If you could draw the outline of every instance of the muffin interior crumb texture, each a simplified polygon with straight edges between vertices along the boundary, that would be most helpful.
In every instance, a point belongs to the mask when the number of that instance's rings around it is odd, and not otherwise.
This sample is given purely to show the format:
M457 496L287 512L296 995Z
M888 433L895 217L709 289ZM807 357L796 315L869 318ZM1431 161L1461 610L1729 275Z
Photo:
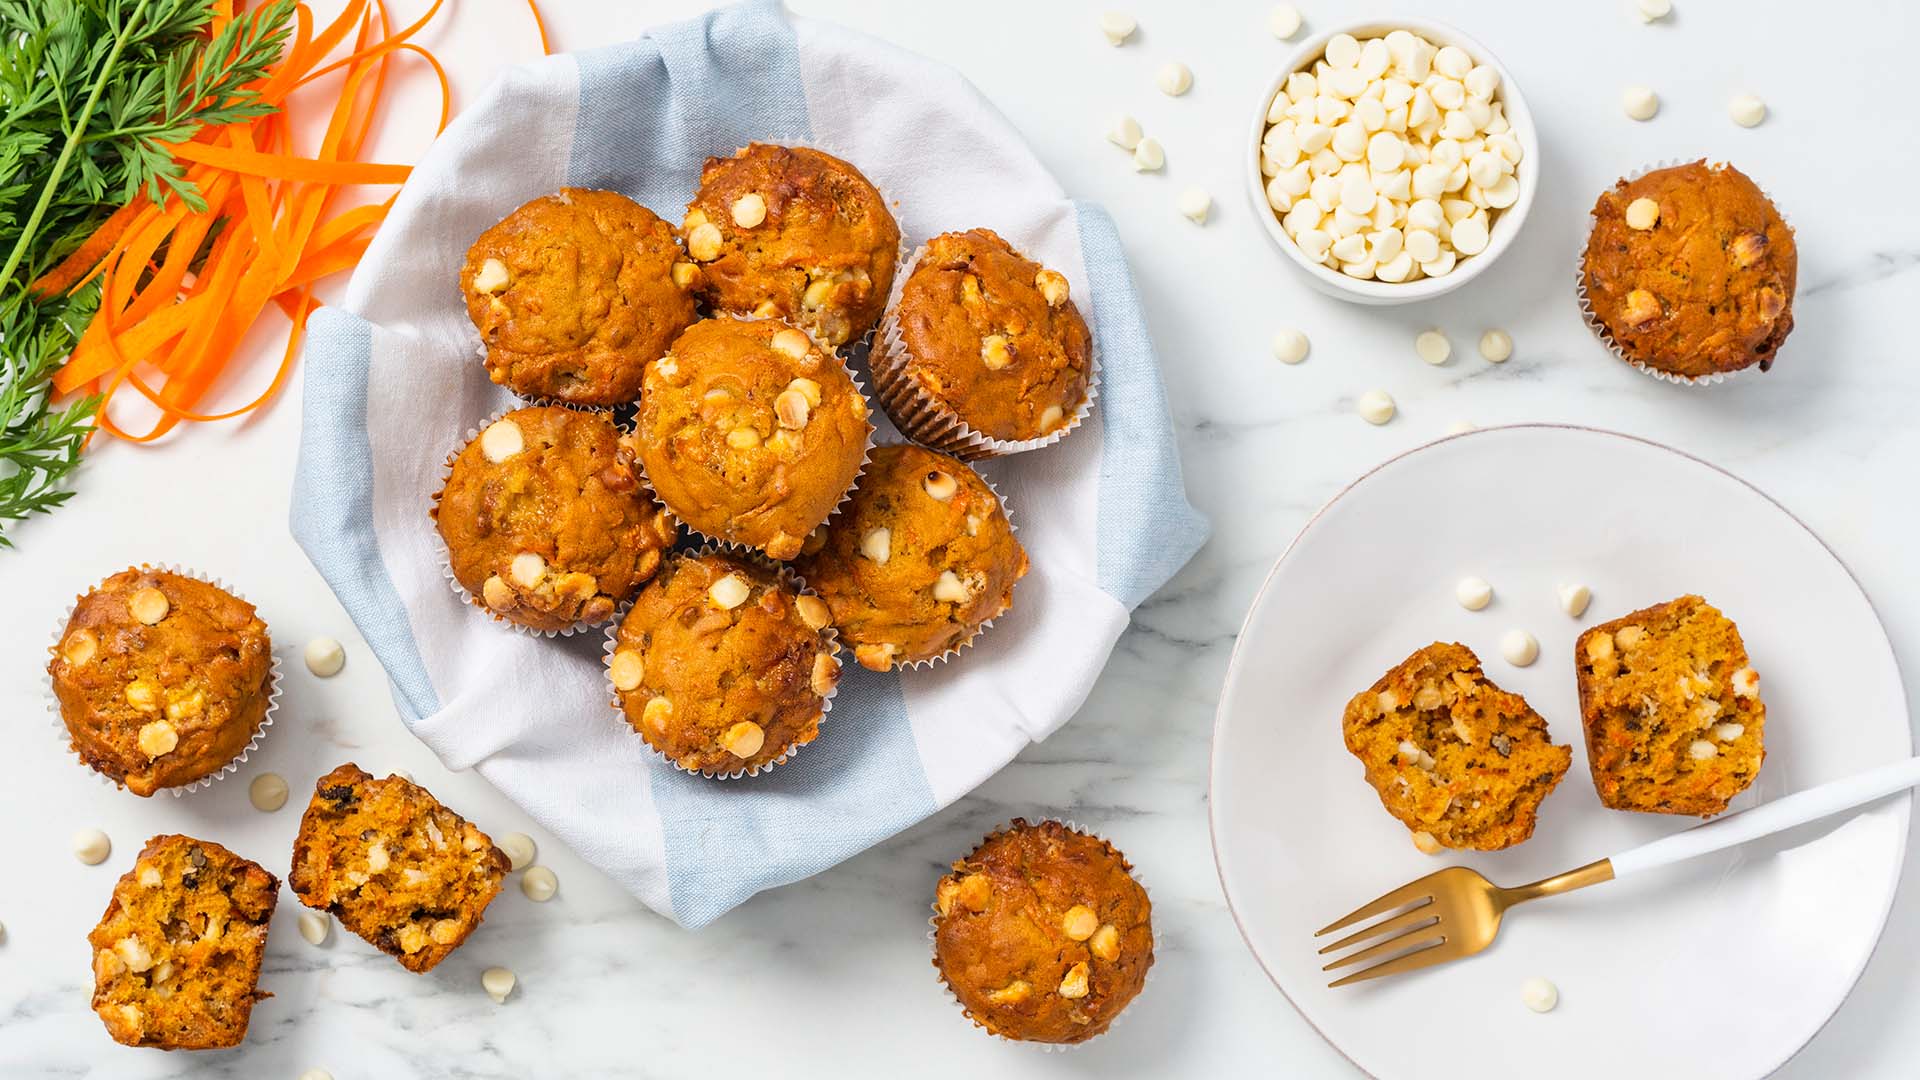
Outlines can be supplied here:
M152 837L131 869L116 884L109 906L90 935L95 983L92 1005L113 1038L124 1045L174 1049L209 1049L235 1046L244 1040L254 1002L272 996L257 989L270 918L277 901L279 882L264 869L216 844L178 834Z
M1463 644L1437 642L1417 651L1348 703L1342 723L1346 746L1364 765L1367 782L1375 788L1385 809L1410 829L1445 847L1496 850L1520 843L1532 834L1540 805L1570 765L1571 748L1552 744L1545 720L1519 695L1503 690L1486 677L1475 654Z

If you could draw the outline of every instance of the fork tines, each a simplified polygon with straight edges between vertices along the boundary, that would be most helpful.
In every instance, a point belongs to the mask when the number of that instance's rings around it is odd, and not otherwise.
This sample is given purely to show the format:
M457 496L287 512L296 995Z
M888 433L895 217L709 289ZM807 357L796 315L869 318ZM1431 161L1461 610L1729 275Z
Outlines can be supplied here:
M1430 879L1437 875L1429 875L1393 890L1359 908L1315 933L1317 938L1383 914L1399 912L1360 929L1318 950L1322 956L1375 938L1382 940L1324 965L1323 972L1355 964L1379 960L1384 961L1349 974L1329 984L1335 987L1424 967L1450 957L1453 952L1441 949L1446 943Z

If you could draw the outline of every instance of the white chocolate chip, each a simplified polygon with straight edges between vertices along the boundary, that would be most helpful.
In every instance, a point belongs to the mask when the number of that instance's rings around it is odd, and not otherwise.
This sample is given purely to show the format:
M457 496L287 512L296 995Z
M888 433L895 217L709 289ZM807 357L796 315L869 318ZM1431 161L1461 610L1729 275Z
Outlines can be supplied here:
M1418 334L1415 340L1415 350L1420 359L1431 365L1445 364L1451 354L1451 345L1444 333L1436 329L1429 329Z
M151 758L157 758L169 753L178 746L178 731L173 725L162 719L144 724L139 730L137 737L137 743L141 751Z
M532 588L538 585L545 575L546 565L544 558L537 553L529 552L520 552L510 561L509 575L515 583L525 588Z
M1140 172L1158 171L1165 166L1165 155L1164 150L1158 141L1149 137L1142 137L1133 149L1133 161L1135 171Z
M311 945L318 946L324 943L330 935L332 923L331 917L325 913L309 910L302 910L298 918L298 932Z
M739 228L752 229L764 222L767 214L767 205L764 197L757 193L751 192L739 197L731 206L731 215L734 222Z
M1274 7L1270 13L1268 25L1271 32L1276 38L1283 40L1291 39L1301 28L1302 18L1297 8L1293 4L1283 3Z
M516 986L517 979L512 971L503 967L491 967L481 972L480 981L483 991L497 1004L503 1003Z
M800 360L808 354L812 347L811 339L802 331L795 329L785 329L774 334L769 343L772 349L794 360Z
M263 812L273 812L279 810L287 801L289 788L284 778L274 772L262 772L249 783L249 799L254 808Z
M817 631L826 627L832 620L831 610L826 601L811 593L803 593L794 598L795 611L801 622L810 629Z
M1470 576L1461 579L1456 586L1456 600L1464 608L1471 611L1478 611L1487 607L1493 597L1493 589L1487 581L1476 576Z
M1061 997L1069 999L1077 999L1085 997L1089 991L1089 965L1084 961L1080 961L1071 966L1058 987L1058 992Z
M1411 839L1417 850L1426 855L1438 855L1445 849L1430 832L1422 830L1413 833Z
M927 473L923 480L923 488L929 497L942 503L950 501L957 492L958 482L952 475L936 470Z
M1443 433L1449 435L1459 435L1476 430L1476 426L1471 421L1457 420L1448 424Z
M1723 722L1715 725L1712 730L1715 738L1722 742L1729 742L1739 739L1744 733L1745 725L1737 722Z
M1731 678L1731 683L1734 694L1739 697L1753 699L1758 697L1759 678L1757 672L1750 667L1744 667L1734 672Z
M522 890L528 899L538 903L543 903L549 900L555 895L558 886L557 877L552 870L544 866L532 866L524 872L521 883Z
M1690 757L1696 760L1703 760L1711 758L1718 754L1718 749L1715 744L1706 740L1694 740L1689 746L1688 751Z
M324 678L333 676L343 669L345 659L343 645L337 640L330 637L318 637L309 641L304 650L304 661L310 672L318 677Z
M487 461L497 464L505 461L522 452L525 445L522 429L511 419L503 418L488 426L482 434L480 440L481 451Z
M710 262L718 258L724 240L719 228L710 222L702 222L693 228L687 235L687 250L689 255L698 262Z
M1183 191L1179 197L1177 205L1180 213L1198 225L1206 223L1213 202L1210 196L1204 189L1197 187L1189 187Z
M1670 14L1672 9L1671 0L1637 0L1636 7L1636 13L1641 22L1648 23L1664 18Z
M708 590L710 601L722 610L733 610L746 602L751 594L751 589L748 583L737 574L729 573L712 583Z
M1511 337L1505 330L1491 329L1483 333L1479 343L1479 350L1484 359L1492 363L1504 363L1512 356L1513 344Z
M1136 147L1143 137L1142 128L1136 119L1126 114L1116 114L1109 123L1106 133L1107 140L1124 149L1131 151Z
M78 860L87 865L96 865L104 861L111 853L111 841L103 831L96 829L86 829L74 833L71 839L72 852Z
M1577 618L1584 614L1591 600L1591 590L1583 584L1575 583L1560 586L1558 592L1559 605L1570 616Z
M1753 95L1742 93L1729 100L1728 109L1729 116L1735 123L1744 128L1752 128L1763 122L1767 114L1767 107L1761 99Z
M1060 424L1065 418L1064 410L1056 403L1045 408L1038 419L1039 427L1046 432L1050 432Z
M639 652L629 649L622 649L613 653L609 661L609 677L616 690L623 693L630 692L638 688L644 679L645 671L644 657Z
M1288 364L1298 364L1308 357L1310 349L1310 343L1306 334L1299 330L1287 327L1275 333L1272 343L1273 355L1282 362Z
M1111 45L1118 46L1127 40L1137 29L1137 22L1131 15L1117 11L1109 11L1102 14L1099 21L1100 29Z
M1192 72L1185 64L1172 62L1161 67L1156 75L1156 86L1164 93L1170 96L1181 96L1191 88L1193 80Z
M510 282L510 275L508 269L502 261L496 258L487 258L480 269L475 273L472 284L476 292L491 295L496 294L504 290Z
M532 864L537 854L535 842L526 833L514 832L503 835L496 845L509 858L511 870L516 871L522 870Z
M891 530L883 527L871 530L862 538L860 546L861 554L878 565L885 565L890 557Z
M1549 1012L1556 1007L1558 1000L1557 987L1550 981L1544 978L1535 976L1524 980L1521 987L1521 999L1526 1008L1537 1013Z
M1450 238L1453 248L1458 254L1468 256L1481 254L1488 245L1490 237L1490 218L1483 209L1454 224Z
M1386 392L1379 390L1370 390L1361 394L1356 402L1356 410L1361 417L1369 423L1377 426L1386 424L1394 417L1396 410L1395 402Z
M128 600L128 609L137 621L149 626L156 625L166 617L170 610L170 604L165 595L158 588L144 587L133 591Z
M966 586L952 570L942 570L932 590L932 595L937 600L950 603L966 603L970 598L970 593Z
M781 427L791 430L798 430L805 427L810 417L811 407L808 397L799 390L790 389L782 391L776 398L774 409L778 421Z
M1538 643L1532 635L1523 630L1516 629L1506 632L1501 641L1501 648L1504 658L1513 665L1523 667L1531 665L1537 658L1539 653Z
M1631 201L1624 212L1623 219L1630 228L1642 231L1649 230L1655 227L1659 219L1659 204L1653 199L1641 197Z
M741 721L732 726L718 738L721 746L734 756L744 760L752 757L763 748L765 740L765 731L759 724L749 721Z
M1657 113L1659 108L1659 99L1653 90L1643 86L1630 86L1623 92L1622 101L1623 109L1628 117L1637 121L1651 120Z

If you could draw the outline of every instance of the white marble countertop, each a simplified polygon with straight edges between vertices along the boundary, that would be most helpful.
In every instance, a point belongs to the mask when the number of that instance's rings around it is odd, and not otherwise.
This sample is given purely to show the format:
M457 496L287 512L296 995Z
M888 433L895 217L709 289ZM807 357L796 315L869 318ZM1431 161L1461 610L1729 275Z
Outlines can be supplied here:
M1012 118L1071 192L1107 205L1118 219L1161 351L1194 500L1215 522L1215 539L1175 581L1144 605L1080 716L954 808L826 874L754 899L707 930L691 934L654 915L534 829L562 890L544 907L508 888L476 938L428 976L411 975L349 934L317 949L299 939L290 893L276 916L259 1005L244 1049L193 1055L128 1050L109 1042L89 1008L85 935L146 835L171 829L207 836L283 869L301 801L268 816L249 808L244 779L263 767L284 773L297 793L338 760L409 772L495 833L528 828L524 815L473 774L450 775L399 724L377 666L284 528L300 387L252 422L201 431L158 454L107 443L90 459L71 507L13 531L21 550L0 556L12 628L0 653L0 713L8 720L0 905L0 1075L288 1077L321 1066L337 1077L602 1075L1355 1076L1269 985L1228 918L1210 856L1205 805L1211 716L1237 627L1264 572L1312 510L1371 464L1440 435L1450 422L1574 421L1649 436L1729 467L1779 499L1833 545L1875 599L1911 683L1920 681L1920 584L1910 540L1920 529L1920 375L1903 349L1920 263L1920 217L1903 210L1920 147L1889 114L1889 73L1904 68L1920 19L1910 4L1831 4L1780 20L1726 0L1681 0L1671 22L1643 28L1621 0L1545 5L1512 0L1301 0L1309 25L1409 9L1458 25L1498 54L1522 86L1541 130L1544 182L1518 247L1483 279L1446 299L1398 309L1353 308L1308 292L1257 227L1242 186L1241 156L1253 102L1289 49L1265 30L1267 5L1130 0L1142 33L1116 50L1095 29L1100 4L983 0L965 6L795 0L794 6L958 66ZM46 723L40 648L72 594L129 560L173 559L229 577L268 612L291 672L282 722L241 777L182 801L119 796L80 772ZM1151 986L1114 1033L1064 1057L1003 1045L971 1030L933 982L924 939L927 897L940 867L1013 812L1068 814L1119 843L1152 884L1162 947ZM1771 191L1798 229L1801 265L1795 329L1775 371L1704 391L1665 387L1610 360L1578 321L1569 285L1586 207L1615 176L1648 162L1700 155L1728 156ZM1908 879L1878 952L1850 1001L1783 1076L1909 1077L1920 1054L1920 897ZM532 41L519 0L464 0L432 39L466 100ZM556 49L612 42L704 6L691 1L546 0ZM1167 146L1167 171L1139 177L1101 132L1116 110L1130 111ZM298 667L299 643L324 633L347 642L347 670L325 682ZM92 825L114 837L114 856L97 868L74 861L68 835ZM1312 358L1296 368L1274 362L1267 341L1284 324L1312 335ZM1377 429L1352 414L1355 395L1378 386L1398 398L1400 417ZM1618 100L1628 82L1658 89L1664 108L1651 124L1627 121ZM1757 130L1734 127L1724 102L1743 89L1767 99L1772 116ZM1454 360L1432 369L1413 355L1414 333L1437 325L1453 338ZM1175 100L1153 89L1153 70L1175 58L1194 68L1194 90ZM1491 325L1511 331L1516 355L1499 368L1482 362L1473 343ZM509 965L521 984L503 1007L480 993L479 970ZM1183 187L1211 190L1215 217L1198 229L1174 210ZM1708 552L1738 537L1675 537Z

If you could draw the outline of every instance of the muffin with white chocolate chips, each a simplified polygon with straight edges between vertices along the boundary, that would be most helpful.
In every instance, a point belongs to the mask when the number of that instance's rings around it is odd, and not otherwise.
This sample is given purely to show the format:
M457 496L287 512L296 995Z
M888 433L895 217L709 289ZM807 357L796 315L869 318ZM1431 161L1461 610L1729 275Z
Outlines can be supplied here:
M79 599L46 668L74 749L84 763L137 795L150 796L158 790L190 784L219 771L246 748L259 730L272 698L271 640L253 606L213 584L165 570L142 566L114 574Z
M1014 586L1030 565L994 492L970 467L955 458L914 445L877 447L861 483L845 511L811 537L796 569L830 606L835 627L862 666L879 671L941 657L972 641L984 625L1010 608Z
M934 966L970 1019L990 1033L1014 1040L1059 1044L1082 1043L1103 1033L1142 988L1155 957L1150 901L1124 856L1106 841L1051 820L1032 825L1019 818L988 837L939 881L935 894Z
M641 479L632 454L607 416L552 405L512 410L491 423L453 458L450 474L431 511L447 548L453 575L474 601L498 618L538 631L557 631L608 620L616 608L658 569L662 554L678 536L672 516L658 507Z
M793 749L813 740L840 673L826 604L814 595L797 591L772 570L742 558L708 551L674 556L637 598L613 635L607 670L616 696L614 704L646 743L685 771L731 776L754 772L783 761Z

